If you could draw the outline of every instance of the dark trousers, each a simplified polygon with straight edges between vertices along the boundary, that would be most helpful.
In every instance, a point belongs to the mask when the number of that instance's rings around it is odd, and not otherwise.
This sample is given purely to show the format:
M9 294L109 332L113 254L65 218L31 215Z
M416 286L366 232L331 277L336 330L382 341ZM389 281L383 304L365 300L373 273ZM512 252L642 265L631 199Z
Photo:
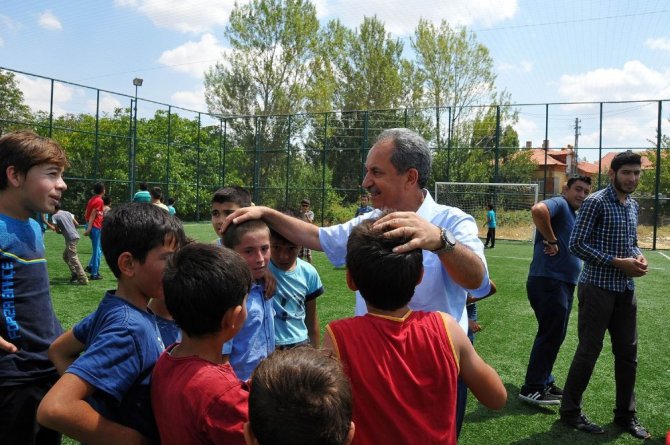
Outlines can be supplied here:
M575 285L551 278L529 276L526 284L528 299L538 322L538 329L531 352L524 384L522 391L540 391L555 382L552 370L560 348L565 338L573 301L573 297Z
M53 385L57 379L57 375L48 379L21 385L0 387L0 441L4 444L39 445L59 445L61 441L61 434L38 424L36 420L36 412L40 402L46 393Z
M607 290L594 286L580 283L578 287L579 310L578 319L578 334L579 342L566 381L560 412L562 416L578 416L582 409L582 396L585 391L602 348L605 331L609 331L614 356L616 395L615 420L626 421L635 416L636 406L634 389L636 377L637 357L636 298L633 291L616 292Z
M490 247L494 248L495 244L495 235L496 229L494 228L488 228L485 246L488 246L490 242Z

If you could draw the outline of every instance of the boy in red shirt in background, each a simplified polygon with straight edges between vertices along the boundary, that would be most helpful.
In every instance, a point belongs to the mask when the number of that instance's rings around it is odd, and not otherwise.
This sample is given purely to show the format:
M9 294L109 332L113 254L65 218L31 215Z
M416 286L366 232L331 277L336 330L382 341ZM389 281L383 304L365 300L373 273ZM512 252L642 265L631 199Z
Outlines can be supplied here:
M102 227L104 206L103 197L105 193L105 186L99 182L93 186L94 196L88 202L86 207L85 216L87 222L87 226L84 236L90 236L92 245L92 255L88 265L85 270L91 274L89 280L99 280L103 278L99 273L102 252L100 240L100 235Z

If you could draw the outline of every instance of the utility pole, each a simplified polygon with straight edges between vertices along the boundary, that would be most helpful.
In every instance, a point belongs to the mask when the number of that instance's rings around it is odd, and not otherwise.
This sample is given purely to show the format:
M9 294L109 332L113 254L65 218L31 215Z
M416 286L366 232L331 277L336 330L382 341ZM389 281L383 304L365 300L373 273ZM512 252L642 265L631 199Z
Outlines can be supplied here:
M574 151L574 160L571 173L576 175L578 172L577 167L579 158L578 155L578 139L581 134L580 132L581 128L580 124L581 120L579 118L575 118L575 124L574 128L575 132Z

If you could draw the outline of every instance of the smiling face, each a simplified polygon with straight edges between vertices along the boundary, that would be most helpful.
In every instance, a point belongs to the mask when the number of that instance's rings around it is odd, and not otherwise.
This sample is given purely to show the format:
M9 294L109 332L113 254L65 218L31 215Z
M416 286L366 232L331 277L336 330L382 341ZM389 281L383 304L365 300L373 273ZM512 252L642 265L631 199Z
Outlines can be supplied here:
M572 208L572 209L577 210L581 207L584 200L589 193L591 188L590 184L588 184L580 180L577 180L572 183L570 187L566 186L564 187L563 194L568 203Z
M53 164L39 164L29 169L25 175L21 173L16 173L16 176L21 197L20 202L20 208L16 209L21 214L16 216L29 217L35 212L52 213L55 211L55 206L60 204L63 192L68 188L62 177L63 168Z
M234 246L233 250L240 254L244 259L248 266L254 280L260 279L264 277L270 257L270 240L269 229L265 228L260 230L252 230L242 235L238 244Z
M416 174L416 170L412 169L402 173L398 172L391 162L391 156L394 150L394 144L392 140L388 139L380 141L374 145L368 154L365 166L366 170L366 174L362 183L362 187L366 189L370 195L374 207L380 209L407 210L416 210L407 207L406 203L408 196L408 191L412 184L411 176ZM415 181L413 186L416 187Z

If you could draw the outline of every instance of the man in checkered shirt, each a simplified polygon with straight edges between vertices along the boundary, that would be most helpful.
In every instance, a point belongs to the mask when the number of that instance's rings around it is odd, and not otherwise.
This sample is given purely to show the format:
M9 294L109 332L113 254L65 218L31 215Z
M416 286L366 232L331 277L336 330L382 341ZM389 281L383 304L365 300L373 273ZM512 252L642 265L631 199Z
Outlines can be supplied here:
M569 247L571 253L584 261L584 267L578 283L579 312L578 317L578 345L566 381L560 412L562 422L579 430L596 434L605 432L603 428L588 419L582 411L582 396L585 391L602 348L605 331L609 330L615 361L616 405L614 412L614 422L638 439L649 439L650 435L637 419L634 388L636 378L637 356L636 300L633 278L647 274L648 264L637 244L638 203L630 197L639 184L641 168L641 156L629 150L615 155L608 173L612 182L604 189L592 194L586 198L579 212L570 238Z

